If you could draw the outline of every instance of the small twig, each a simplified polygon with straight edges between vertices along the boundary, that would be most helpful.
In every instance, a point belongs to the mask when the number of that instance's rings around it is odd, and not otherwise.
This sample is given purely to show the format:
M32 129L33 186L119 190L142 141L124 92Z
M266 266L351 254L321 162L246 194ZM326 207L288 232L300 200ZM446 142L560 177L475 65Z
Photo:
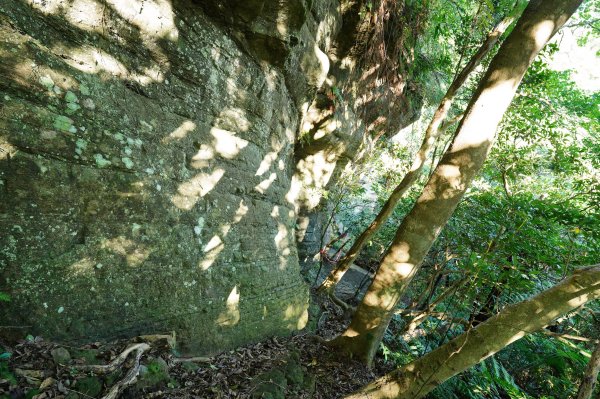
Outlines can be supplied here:
M562 338L564 339L577 341L588 342L599 343L600 341L600 340L597 340L585 337L566 334L556 333L552 331L544 329L545 330L541 330L542 333L546 335L558 338Z

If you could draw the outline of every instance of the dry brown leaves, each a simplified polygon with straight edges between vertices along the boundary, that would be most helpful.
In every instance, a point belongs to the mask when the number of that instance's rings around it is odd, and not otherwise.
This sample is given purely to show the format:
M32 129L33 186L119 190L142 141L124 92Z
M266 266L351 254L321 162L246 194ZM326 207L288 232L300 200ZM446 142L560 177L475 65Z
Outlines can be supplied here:
M363 365L340 356L324 344L320 343L308 334L284 338L273 338L223 353L202 361L192 363L176 361L170 346L154 342L150 343L152 349L142 357L142 362L160 357L167 362L172 383L137 391L127 388L121 398L250 398L256 386L254 379L263 373L278 367L285 363L292 353L299 353L301 365L316 378L316 392L290 395L295 398L332 399L341 398L372 380L376 374L381 375L390 368L376 362L374 371L367 370ZM4 394L11 398L23 398L27 392L37 389L35 399L64 398L73 393L76 381L91 373L77 370L76 365L85 361L74 356L69 366L55 365L50 352L59 345L36 338L34 340L24 341L8 349L12 354L8 366L16 378L17 385L0 381L0 398ZM107 364L116 357L130 344L132 340L103 344L97 343L86 345L85 349L98 351L97 359L103 364ZM327 317L321 327L320 335L328 339L344 328L339 319L339 310L329 304L322 303L326 310ZM99 397L111 388L107 380L103 379L102 392ZM122 374L126 373L131 364L130 358L122 366ZM77 348L65 347L73 353L77 353ZM87 398L79 392L79 398Z

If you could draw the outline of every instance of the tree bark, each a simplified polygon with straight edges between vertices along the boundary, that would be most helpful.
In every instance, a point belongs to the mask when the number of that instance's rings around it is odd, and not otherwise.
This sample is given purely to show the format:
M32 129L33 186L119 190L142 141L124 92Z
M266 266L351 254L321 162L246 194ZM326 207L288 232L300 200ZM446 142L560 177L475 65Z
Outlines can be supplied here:
M330 343L335 346L370 365L396 307L407 286L420 267L429 249L448 220L477 173L481 169L493 142L498 124L514 96L521 80L536 55L578 7L582 0L531 0L514 29L500 48L481 81L466 110L450 148L443 156L416 203L401 224L364 298L345 332Z
M341 279L359 254L363 247L381 227L389 217L395 208L398 202L406 192L415 182L421 173L429 152L440 133L455 122L454 118L446 123L442 123L447 116L455 96L470 75L494 46L502 35L514 20L516 16L512 14L502 20L488 35L485 41L471 59L455 77L435 112L427 128L421 145L415 156L411 168L394 190L374 220L357 238L347 253L339 262L337 267L332 270L320 287L332 294L335 286Z
M590 359L583 378L578 391L577 399L591 399L600 371L600 343L598 343Z
M590 301L600 298L600 264L591 267L580 269L571 276L560 283L527 300L507 307L501 312L473 329L466 332L417 360L382 377L346 398L351 399L367 398L372 399L394 398L399 399L417 399L423 397L441 383L496 353L505 347L528 334L537 331L558 317Z

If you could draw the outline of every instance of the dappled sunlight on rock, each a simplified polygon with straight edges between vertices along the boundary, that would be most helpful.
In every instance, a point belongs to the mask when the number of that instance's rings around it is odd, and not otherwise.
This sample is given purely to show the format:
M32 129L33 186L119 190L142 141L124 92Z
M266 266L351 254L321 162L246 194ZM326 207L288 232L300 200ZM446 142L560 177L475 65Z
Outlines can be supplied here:
M241 200L233 218L231 223L226 223L220 226L220 231L221 235L214 235L203 248L203 256L198 265L201 270L206 271L214 264L218 257L225 248L225 244L224 241L234 225L240 222L248 212L249 208L245 205L244 200ZM201 230L196 233L199 237L201 234ZM201 238L198 238L200 244L202 244Z
M125 2L117 0L107 0L106 3L96 0L75 0L68 2L61 0L27 0L28 4L47 15L61 15L72 24L90 31L102 32L107 4L125 20L140 29L148 39L158 40L162 38L173 41L178 39L178 32L174 22L172 6L170 0L132 0Z
M192 158L191 166L195 169L200 169L208 167L210 165L210 161L215 158L215 153L211 145L201 144L198 151Z
M226 310L220 314L216 322L219 326L233 326L237 324L240 320L240 309L239 311L240 294L239 290L237 286L235 286L227 298L226 303Z
M94 266L97 264L92 259L88 257L84 257L71 265L70 269L74 274L79 275L88 275L94 271Z
M246 132L250 129L251 125L246 115L246 111L239 108L232 107L224 110L216 117L213 123L218 128L238 133L242 133ZM232 85L236 85L233 82Z
M89 47L87 48L81 48L71 51L69 55L70 60L65 61L71 66L83 72L96 74L102 72L121 77L124 77L128 75L128 70L118 59L106 52L97 48ZM56 51L60 51L60 49L56 49Z
M245 205L244 200L241 200L238 208L236 211L235 216L233 220L234 223L239 223L242 219L248 212L249 208Z
M279 255L279 269L281 270L285 269L288 265L289 260L289 256L291 253L290 247L294 244L291 240L291 236L292 234L284 223L281 223L280 209L279 206L275 206L272 211L271 215L275 220L277 224L278 231L274 238L275 246Z
M303 69L308 72L308 76L309 82L313 85L317 87L321 87L325 81L330 67L330 62L328 57L319 47L316 43L313 46L313 54L309 57L305 57L303 64Z
M212 190L223 176L225 172L223 169L218 168L209 174L205 173L200 173L187 182L181 184L177 190L179 194L175 195L171 199L174 205L181 209L188 210L192 209L199 199L204 196Z
M214 235L209 241L203 248L204 255L203 256L199 263L200 269L204 271L209 269L214 263L219 255L225 247L222 240L218 235Z
M301 305L288 305L283 313L283 320L292 322L292 324L288 324L288 328L293 329L301 329L305 327L308 320L308 312L305 306Z
M223 242L219 236L215 235L209 241L203 248L203 252L207 253L209 252L213 252L216 250L222 250L224 246Z
M167 136L162 139L162 142L166 144L172 141L177 140L184 139L189 133L193 132L196 127L196 123L190 120L186 120L176 129Z
M139 28L142 33L155 40L164 39L175 41L178 39L178 31L175 25L173 9L170 0L132 0L125 2L118 0L107 0L108 3L126 20Z
M268 171L273 163L277 158L279 152L277 151L271 151L266 154L261 162L257 171L256 172L256 176L261 176Z
M238 155L240 151L248 145L248 141L238 137L232 132L217 128L212 128L210 133L214 138L214 142L213 147L215 152L224 158L228 159L232 159Z
M150 255L152 251L146 248L142 245L130 239L120 236L115 238L103 240L100 246L102 249L106 249L125 258L129 266L140 266Z
M0 136L0 160L5 160L11 158L9 157L14 157L17 152L17 148L10 144L9 142L5 141L4 137Z
M266 191L271 185L275 180L277 178L277 174L275 173L271 173L271 175L266 179L262 181L257 185L253 188L257 191L263 195Z
M320 190L324 188L329 181L336 166L337 160L334 154L328 153L323 150L298 162L297 166L299 182L295 184L300 184L306 192L304 200L310 208L314 208L319 202L321 198ZM293 194L288 198L293 199ZM295 191L301 191L297 187Z
M212 266L216 260L218 256L223 250L224 246L219 236L215 235L203 249L204 254L203 258L199 261L199 268L204 271L208 270Z
M164 82L164 72L169 68L169 62L160 44L160 40L176 41L178 37L178 31L175 25L173 9L169 0L136 0L125 2L110 0L106 3L95 0L76 0L69 2L61 0L27 0L31 6L47 15L52 15L63 18L77 28L90 33L104 35L108 29L122 29L127 26L131 31L138 30L140 34L139 39L144 47L156 57L162 59L162 63L148 66L128 67L112 55L98 47L82 44L76 48L65 49L62 44L58 44L53 50L58 53L65 53L65 62L75 68L87 73L104 73L130 79L144 86L156 82Z

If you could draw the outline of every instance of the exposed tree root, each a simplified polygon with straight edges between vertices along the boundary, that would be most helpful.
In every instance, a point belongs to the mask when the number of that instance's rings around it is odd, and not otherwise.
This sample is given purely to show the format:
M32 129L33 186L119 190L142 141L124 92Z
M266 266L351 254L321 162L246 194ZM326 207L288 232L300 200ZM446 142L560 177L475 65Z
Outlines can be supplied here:
M84 365L74 366L78 369L87 371L91 371L97 374L107 374L112 372L116 370L126 359L130 353L134 351L138 351L138 364L139 362L139 358L143 352L147 351L151 347L145 343L140 343L131 346L126 349L109 364L107 365Z
M101 399L116 399L125 388L135 382L139 373L140 367L140 360L144 352L148 350L150 347L147 343L140 344L134 345L125 350L116 360L123 357L123 361L131 351L136 350L137 352L134 363L133 367L129 370L125 377L112 387L106 395Z
M333 290L329 291L328 292L329 298L331 299L333 303L341 308L344 312L344 313L351 309L351 306L349 305L344 301L337 297L333 291Z

